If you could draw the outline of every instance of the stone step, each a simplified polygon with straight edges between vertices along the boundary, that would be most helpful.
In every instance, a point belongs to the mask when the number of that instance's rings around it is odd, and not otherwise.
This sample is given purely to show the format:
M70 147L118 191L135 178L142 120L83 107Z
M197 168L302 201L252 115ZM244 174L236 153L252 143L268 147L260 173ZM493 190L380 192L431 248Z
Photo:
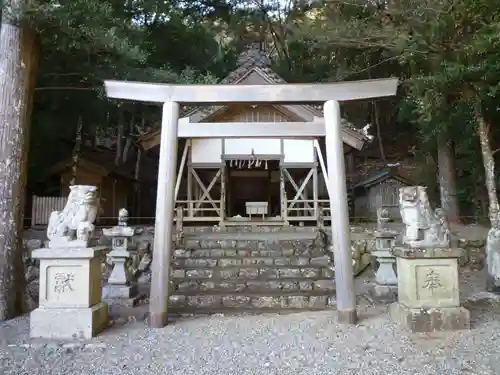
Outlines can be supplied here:
M328 267L332 262L328 256L312 257L299 256L289 257L261 257L253 256L249 257L239 256L230 257L224 256L222 257L211 257L183 258L177 257L172 260L172 265L177 268L200 267L218 267L222 268L238 266L249 266L253 265L258 266L262 265L269 266L275 265L278 266L306 266L311 265Z
M254 241L265 241L269 242L286 240L291 241L299 241L315 239L318 236L319 232L315 231L286 231L266 232L252 231L248 232L236 231L234 232L224 231L218 232L197 232L185 233L185 239L204 240L231 240Z
M257 249L257 250L237 248L198 249L178 249L174 250L174 258L201 258L224 257L287 257L296 256L319 257L330 254L323 249L305 248L282 248L276 249Z
M172 278L209 279L229 280L238 278L243 279L263 279L300 278L311 279L325 278L329 279L334 277L334 270L328 267L317 265L308 265L307 267L297 266L281 266L275 265L269 266L263 265L259 265L232 267L177 267L173 266Z
M312 247L320 247L322 243L320 234L315 232L305 233L298 232L282 233L230 233L223 232L219 233L195 234L186 234L184 238L184 247L191 249L210 249L225 248L259 250L271 249L272 250L278 250L284 247L291 248L306 249Z
M252 279L254 280L240 279L222 280L200 279L196 280L185 278L173 279L170 284L170 291L173 293L188 295L196 294L200 292L212 293L212 291L217 291L228 294L232 292L237 293L258 292L262 293L269 292L288 292L297 291L314 293L317 292L335 291L335 283L333 279L321 278L315 279L293 278L285 278L277 280L270 280Z
M267 310L272 311L281 311L289 309L296 310L316 310L334 308L336 301L334 293L328 292L314 294L310 292L305 293L297 292L286 293L282 291L275 295L256 293L214 294L201 294L190 296L175 294L169 296L169 310L172 312L208 312L212 313L221 312L232 310L240 312L249 311L257 311L262 312Z
M305 249L317 246L315 240L300 241L300 243L296 242L297 241L282 240L278 242L274 241L271 242L263 240L236 241L232 240L205 240L185 239L183 247L191 249L212 249L225 248L257 250L271 249L272 250L278 250L282 248L294 248Z

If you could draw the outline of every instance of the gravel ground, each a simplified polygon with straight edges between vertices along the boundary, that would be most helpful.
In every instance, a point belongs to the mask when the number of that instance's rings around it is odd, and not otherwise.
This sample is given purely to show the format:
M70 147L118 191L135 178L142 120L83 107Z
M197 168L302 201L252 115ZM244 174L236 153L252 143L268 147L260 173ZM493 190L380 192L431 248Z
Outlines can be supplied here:
M500 374L500 301L487 293L478 293L483 287L483 276L478 273L465 272L461 278L465 306L471 309L473 329L468 331L426 334L410 334L391 322L385 305L374 305L365 297L359 297L361 323L355 326L341 326L337 324L334 312L308 312L284 315L252 315L179 318L163 329L151 330L142 322L135 321L118 323L97 338L87 342L51 342L28 339L29 317L23 317L0 324L0 374L103 375L113 374L226 375L274 374L278 375L375 374L393 375L416 374L482 374Z

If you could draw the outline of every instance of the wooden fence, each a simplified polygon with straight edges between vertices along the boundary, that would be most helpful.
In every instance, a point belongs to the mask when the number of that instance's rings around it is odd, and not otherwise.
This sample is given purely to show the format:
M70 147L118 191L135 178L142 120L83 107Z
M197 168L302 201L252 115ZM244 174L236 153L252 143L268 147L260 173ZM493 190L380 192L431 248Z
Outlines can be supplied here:
M59 211L63 209L67 201L67 197L50 197L46 196L42 197L33 195L32 200L32 210L31 225L32 227L39 226L44 226L48 225L49 218L52 211Z

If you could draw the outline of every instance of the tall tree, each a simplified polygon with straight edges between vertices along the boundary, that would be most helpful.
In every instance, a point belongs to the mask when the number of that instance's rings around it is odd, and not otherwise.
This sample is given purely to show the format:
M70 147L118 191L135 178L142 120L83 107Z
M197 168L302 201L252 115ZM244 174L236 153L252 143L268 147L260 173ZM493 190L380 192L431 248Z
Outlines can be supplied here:
M438 166L438 174L440 194L441 206L447 214L448 218L451 222L457 222L459 219L459 211L457 195L456 172L455 152L452 139L447 124L443 124L443 128L437 133L437 144Z
M0 33L0 121L1 125L0 130L0 321L14 317L23 312L24 284L24 271L22 259L22 237L26 175L29 120L37 63L36 34L24 24L27 0L4 0Z

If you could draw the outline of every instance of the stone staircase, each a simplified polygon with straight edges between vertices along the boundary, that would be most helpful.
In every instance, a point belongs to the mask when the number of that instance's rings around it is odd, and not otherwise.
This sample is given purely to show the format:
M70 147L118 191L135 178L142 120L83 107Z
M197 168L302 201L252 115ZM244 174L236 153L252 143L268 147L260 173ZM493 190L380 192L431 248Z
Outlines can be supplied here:
M184 239L185 249L175 249L172 264L169 308L170 312L190 313L290 311L297 310L315 310L332 308L335 304L334 274L330 254L326 249L327 235L312 228L301 228L309 231L296 231L285 229L273 232L229 232L187 233Z

